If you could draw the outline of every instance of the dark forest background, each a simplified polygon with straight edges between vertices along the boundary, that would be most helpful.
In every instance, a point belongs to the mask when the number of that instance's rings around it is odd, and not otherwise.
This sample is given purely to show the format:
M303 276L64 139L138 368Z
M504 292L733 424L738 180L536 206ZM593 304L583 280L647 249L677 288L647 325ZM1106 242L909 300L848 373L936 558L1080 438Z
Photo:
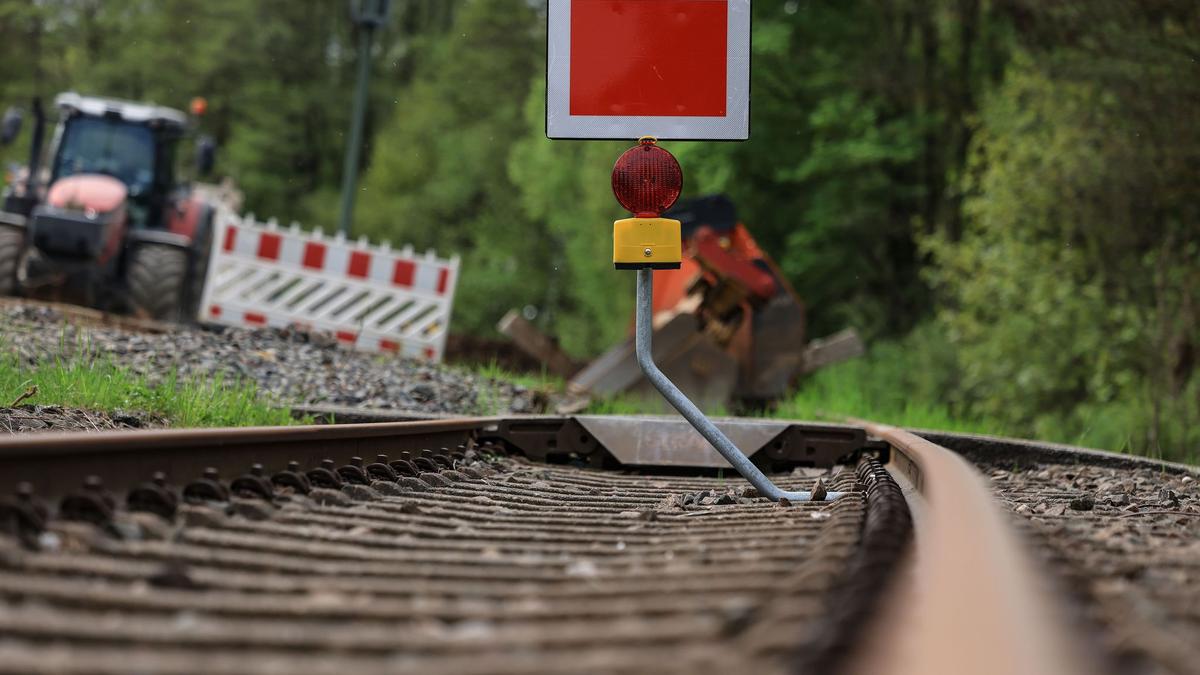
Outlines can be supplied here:
M954 419L978 420L1006 432L1187 457L1200 445L1200 386L1195 375L1200 325L1200 3L1187 0L754 0L752 140L737 144L671 144L685 166L688 193L727 192L761 245L775 257L808 304L811 336L855 326L873 348L852 386L896 403L933 402ZM594 354L624 334L631 305L631 278L610 272L610 221L621 214L607 187L611 162L626 144L549 142L543 137L544 3L521 0L396 0L392 18L376 40L365 164L354 233L463 255L464 272L456 303L455 332L486 334L509 307L533 306L540 324L578 357ZM255 214L332 228L357 55L354 30L341 0L0 0L0 105L70 89L185 107L192 96L206 96L211 107L201 126L220 140L219 173L235 178ZM1 156L7 163L24 159L19 146Z

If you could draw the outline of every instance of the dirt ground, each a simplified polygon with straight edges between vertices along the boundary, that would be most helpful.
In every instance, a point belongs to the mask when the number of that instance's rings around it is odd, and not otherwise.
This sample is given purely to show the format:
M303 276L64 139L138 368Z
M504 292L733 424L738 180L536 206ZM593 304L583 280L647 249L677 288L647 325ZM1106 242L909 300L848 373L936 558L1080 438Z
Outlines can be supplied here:
M119 412L108 413L99 411L55 406L31 405L0 408L0 434L13 433L60 431L96 431L120 429L137 429L161 427L166 426L166 420L141 412Z

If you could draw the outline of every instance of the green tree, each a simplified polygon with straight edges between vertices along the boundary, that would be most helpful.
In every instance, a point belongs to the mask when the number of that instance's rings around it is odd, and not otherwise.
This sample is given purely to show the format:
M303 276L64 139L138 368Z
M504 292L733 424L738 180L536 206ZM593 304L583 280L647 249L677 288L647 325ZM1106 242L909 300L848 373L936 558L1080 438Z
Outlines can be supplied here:
M0 0L0 102L25 105L36 94L48 104L57 92L73 88L81 93L144 100L185 109L192 96L206 96L210 110L199 126L221 142L217 171L236 177L247 196L247 208L265 217L331 223L340 175L355 57L355 37L344 2L300 3L281 0L165 0L156 3L143 0ZM415 67L447 29L460 0L413 0L397 5L392 21L382 31L372 58L375 73L370 120L391 109L396 90L407 85ZM7 161L25 161L23 145L0 154Z
M455 330L487 333L507 308L523 305L539 297L548 275L552 244L538 225L521 215L517 186L506 175L510 146L526 130L523 107L542 47L535 29L537 16L524 0L479 0L462 6L449 33L432 48L428 59L417 64L412 84L396 94L390 119L377 136L358 207L358 232L423 248L434 247L444 254L459 252L464 260L456 305Z
M580 356L594 355L619 341L628 330L633 305L634 275L612 269L612 220L626 216L611 192L611 168L614 161L631 143L551 141L544 136L545 83L542 77L529 95L525 108L528 130L513 149L508 169L513 182L520 187L522 216L536 223L552 245L548 281L537 302L543 309L542 328L556 336L567 351Z
M1193 196L1200 177L1200 126L1194 112L1199 101L1200 8L1191 3L1093 2L1070 11L1028 6L1016 18L1026 22L1024 50L1009 68L1003 87L990 95L982 113L963 237L932 236L925 242L939 264L930 275L945 295L940 320L957 350L963 374L961 394L975 411L1024 426L1039 435L1072 433L1103 425L1126 447L1141 451L1180 453L1200 440L1200 387L1193 376L1200 337L1200 209Z
M766 250L774 255L808 304L811 332L822 335L852 324L870 337L902 334L928 313L930 296L919 275L923 263L913 235L932 230L957 231L959 162L970 136L969 120L979 91L990 83L1003 56L1001 28L979 2L856 1L846 2L768 2L754 3L751 140L738 144L705 144L684 148L680 155L695 191L725 191L734 197L749 228Z

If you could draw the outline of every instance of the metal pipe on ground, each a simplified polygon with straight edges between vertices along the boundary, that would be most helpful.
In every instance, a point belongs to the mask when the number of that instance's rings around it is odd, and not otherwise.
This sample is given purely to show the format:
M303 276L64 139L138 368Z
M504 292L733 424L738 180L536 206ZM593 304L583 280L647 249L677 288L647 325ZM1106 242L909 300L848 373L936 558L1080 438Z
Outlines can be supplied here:
M807 491L786 491L779 488L706 417L702 411L675 386L655 364L652 355L652 303L653 269L638 269L637 276L635 350L638 363L647 378L664 397L737 471L753 485L760 495L777 501L783 499L790 501L813 501L814 493ZM841 492L829 492L820 500L831 501L843 496Z

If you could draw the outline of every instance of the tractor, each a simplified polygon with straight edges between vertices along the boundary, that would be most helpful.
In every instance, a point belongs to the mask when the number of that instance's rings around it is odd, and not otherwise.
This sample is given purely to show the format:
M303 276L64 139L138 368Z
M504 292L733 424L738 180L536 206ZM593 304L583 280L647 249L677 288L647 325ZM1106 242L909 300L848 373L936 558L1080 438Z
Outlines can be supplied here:
M0 295L16 295L59 300L166 321L182 321L194 318L207 267L216 206L177 178L176 150L194 126L191 116L180 111L150 104L64 93L55 98L58 121L47 151L42 153L47 120L38 99L31 106L33 125L29 165L15 171L0 205ZM201 176L211 171L216 145L207 137L197 138L194 170ZM0 144L10 144L19 134L24 114L10 108L0 123ZM196 99L192 110L200 115L202 99Z

